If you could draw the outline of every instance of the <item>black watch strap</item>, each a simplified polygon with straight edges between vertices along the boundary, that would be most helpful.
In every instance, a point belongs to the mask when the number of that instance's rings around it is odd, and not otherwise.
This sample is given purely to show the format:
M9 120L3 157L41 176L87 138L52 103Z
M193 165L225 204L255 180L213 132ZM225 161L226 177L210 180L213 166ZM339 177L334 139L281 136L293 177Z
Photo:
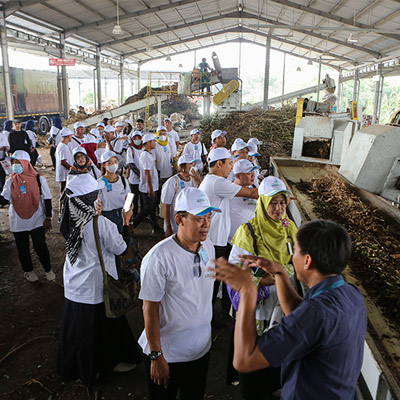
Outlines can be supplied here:
M151 361L155 361L156 360L162 355L163 355L163 351L161 350L159 351L152 351L149 353L149 357Z

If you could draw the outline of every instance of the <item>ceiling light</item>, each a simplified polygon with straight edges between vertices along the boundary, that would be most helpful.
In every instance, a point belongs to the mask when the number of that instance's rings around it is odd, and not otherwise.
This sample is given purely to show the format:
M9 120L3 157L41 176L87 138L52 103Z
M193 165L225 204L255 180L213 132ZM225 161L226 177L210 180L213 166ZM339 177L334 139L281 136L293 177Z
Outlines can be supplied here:
M171 61L171 58L169 54L168 54L166 58L166 61Z
M113 29L112 34L117 35L119 35L124 34L124 33L120 25L119 16L119 0L117 0L117 19L116 24Z
M183 68L183 66L181 62L178 66L178 68Z
M354 38L352 33L350 33L349 38L348 36L347 42L353 43L357 43L358 41L358 39L355 35Z
M309 59L307 65L313 65L313 63L311 59Z
M115 25L113 29L112 34L117 35L119 35L124 34L124 33L120 25L116 24L118 25Z
M299 65L296 70L297 72L301 72L301 69Z

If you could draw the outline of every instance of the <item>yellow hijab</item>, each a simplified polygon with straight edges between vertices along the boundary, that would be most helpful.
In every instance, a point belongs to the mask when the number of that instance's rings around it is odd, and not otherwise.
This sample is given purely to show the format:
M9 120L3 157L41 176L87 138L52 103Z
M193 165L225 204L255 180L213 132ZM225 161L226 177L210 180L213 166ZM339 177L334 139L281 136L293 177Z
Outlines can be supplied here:
M281 192L270 196L263 195L259 197L256 207L255 216L249 222L253 228L258 250L257 255L279 263L285 267L290 275L293 275L293 268L290 264L292 256L289 252L289 243L292 250L293 251L297 228L293 221L288 218L286 211L280 220L275 220L270 217L267 212L268 207L273 197L283 194L288 198L286 194ZM249 228L246 224L242 224L237 230L232 240L233 244L253 254L255 253L252 236L250 232Z
M165 146L168 144L168 138L167 133L165 133L166 139L165 141L161 141L159 138L164 131L159 131L161 132L157 132L157 143L158 143L162 146L164 147Z

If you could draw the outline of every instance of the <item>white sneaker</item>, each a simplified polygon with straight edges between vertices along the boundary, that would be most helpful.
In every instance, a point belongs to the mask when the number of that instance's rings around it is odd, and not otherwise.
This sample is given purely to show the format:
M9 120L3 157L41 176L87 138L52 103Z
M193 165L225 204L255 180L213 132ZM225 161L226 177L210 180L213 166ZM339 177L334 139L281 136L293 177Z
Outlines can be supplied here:
M137 365L132 363L126 362L120 362L114 367L113 371L116 372L127 372L133 370L136 366Z
M28 272L24 272L24 278L28 281L30 282L34 282L38 281L38 277L34 271L30 271Z
M45 273L45 276L48 281L54 281L56 277L55 273L51 270L50 271Z

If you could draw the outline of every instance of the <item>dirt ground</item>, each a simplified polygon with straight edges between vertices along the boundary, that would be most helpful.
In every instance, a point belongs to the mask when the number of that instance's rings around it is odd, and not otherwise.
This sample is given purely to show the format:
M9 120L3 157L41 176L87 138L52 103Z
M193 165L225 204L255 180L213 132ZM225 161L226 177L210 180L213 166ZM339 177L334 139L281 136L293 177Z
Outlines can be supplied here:
M58 340L60 328L63 302L62 270L65 256L64 240L58 232L57 217L53 218L53 228L46 238L51 256L52 267L57 277L55 282L48 282L44 277L44 272L36 255L31 248L35 271L39 274L39 282L29 283L23 277L23 272L19 262L13 236L9 231L8 208L0 208L0 399L15 400L43 400L62 399L66 400L93 399L129 399L142 400L146 399L146 382L143 364L138 365L135 370L128 373L114 373L103 383L95 387L91 393L79 382L63 382L56 373L56 364ZM238 388L225 385L225 378L230 330L229 326L221 330L213 331L213 342L206 394L206 399L240 399ZM48 180L53 196L53 206L58 217L58 185L55 181L55 174L52 170L48 149L39 149L47 169L38 171ZM150 224L146 222L134 232L139 239L143 256L156 242L164 237L152 235ZM143 320L140 303L128 315L129 322L137 339L143 329Z

